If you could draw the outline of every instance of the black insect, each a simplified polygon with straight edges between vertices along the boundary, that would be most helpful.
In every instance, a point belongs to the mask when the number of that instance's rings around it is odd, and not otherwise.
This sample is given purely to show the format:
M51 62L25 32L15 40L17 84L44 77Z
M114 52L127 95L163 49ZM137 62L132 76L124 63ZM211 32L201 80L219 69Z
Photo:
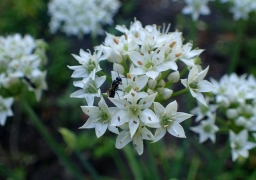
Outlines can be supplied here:
M25 77L22 77L29 85L30 86L34 89L36 88L35 84L32 82L31 81L27 76L23 76Z
M118 90L122 90L120 89L119 89L119 85L122 85L122 79L120 77L116 77L116 78L112 83L111 87L109 88L108 92L107 92L109 97L114 98L116 91Z

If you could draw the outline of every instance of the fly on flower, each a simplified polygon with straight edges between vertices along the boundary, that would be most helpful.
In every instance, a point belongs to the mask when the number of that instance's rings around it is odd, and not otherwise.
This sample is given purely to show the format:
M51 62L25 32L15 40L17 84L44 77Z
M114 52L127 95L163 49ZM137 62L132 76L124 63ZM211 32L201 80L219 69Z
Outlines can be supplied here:
M120 76L118 74L118 78L117 76L115 80L113 80L113 81L111 85L111 86L107 92L108 96L112 98L114 98L116 91L118 90L122 90L120 89L119 89L119 85L122 85L122 80Z

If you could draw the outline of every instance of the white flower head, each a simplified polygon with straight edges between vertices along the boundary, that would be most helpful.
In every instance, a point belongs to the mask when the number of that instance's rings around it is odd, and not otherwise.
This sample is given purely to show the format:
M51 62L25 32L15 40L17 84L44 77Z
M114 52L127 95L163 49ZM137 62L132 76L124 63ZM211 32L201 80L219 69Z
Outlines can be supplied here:
M101 97L101 92L100 87L104 82L106 80L106 76L97 77L97 75L94 80L89 77L84 78L82 81L74 81L74 86L77 87L82 88L78 90L70 95L70 97L77 98L85 98L89 106L92 106L94 102L94 97Z
M88 120L86 122L80 129L91 128L95 128L95 131L96 135L98 138L102 136L106 131L108 129L112 132L118 134L119 134L118 128L114 126L110 126L113 115L118 111L118 108L112 107L109 108L104 99L102 97L98 104L98 107L94 106L81 106L83 112L89 116Z
M114 117L113 116L112 126L119 126L125 124L123 123L128 123L129 125L129 129L131 137L133 137L137 130L140 125L144 125L144 123L148 121L156 122L159 120L158 119L153 111L149 108L153 102L157 94L157 93L150 95L137 93L136 91L132 90L122 99L114 98L109 98L120 110L120 111L116 113Z
M200 124L199 126L194 127L189 128L196 133L200 134L199 135L199 142L202 143L209 139L213 142L215 142L215 134L219 129L215 124L215 114L211 116L210 117L209 115L207 120L202 120Z
M192 115L186 113L178 112L177 111L177 106L178 106L176 101L174 101L170 103L165 108L159 103L158 102L154 102L154 110L156 114L159 118L159 121L154 122L147 120L145 123L146 125L150 127L157 128L155 134L155 142L159 140L165 135L167 131L172 135L176 137L182 138L186 138L185 133L183 127L179 124L182 122L187 119L191 117Z
M121 4L118 0L74 0L51 0L48 5L48 10L50 17L51 15L50 28L51 32L54 33L61 28L62 31L69 35L76 35L81 36L82 34L86 34L91 33L95 35L99 34L103 34L102 25L107 24L113 24L113 17L119 8Z
M238 134L236 134L232 131L229 132L230 136L230 143L232 155L232 160L234 161L240 156L247 158L249 154L248 151L256 146L256 143L250 142L248 140L248 132L247 130L243 130Z
M181 79L181 83L187 88L189 88L191 95L195 98L200 102L206 106L207 106L207 104L202 93L203 92L209 92L213 90L213 86L209 81L205 80L203 80L206 75L208 71L209 67L208 67L204 70L200 72L198 66L193 66L189 73L188 78L189 79Z
M1 95L0 98L0 123L2 126L5 125L6 119L7 117L12 116L13 116L13 111L12 113L11 107L13 103L13 100L15 99L11 98L3 98Z

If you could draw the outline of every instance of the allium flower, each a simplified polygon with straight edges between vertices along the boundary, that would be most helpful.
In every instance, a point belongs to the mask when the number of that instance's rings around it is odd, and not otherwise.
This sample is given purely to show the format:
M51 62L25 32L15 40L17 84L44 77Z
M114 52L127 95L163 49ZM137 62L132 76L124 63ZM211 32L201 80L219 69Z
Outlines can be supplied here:
M85 98L89 106L92 106L94 102L94 97L101 97L101 90L99 89L102 84L103 84L106 79L106 76L97 77L97 75L94 80L89 77L84 78L82 81L74 81L74 86L77 87L82 88L71 94L70 97L77 98Z
M6 119L8 116L13 116L13 111L12 113L11 106L12 104L14 99L12 98L3 98L1 95L0 98L0 123L2 126L5 125Z
M207 5L207 3L211 0L184 0L187 5L187 7L186 5L182 11L183 14L190 14L192 15L192 19L195 21L197 20L200 14L205 15L209 15L210 13L210 11Z
M122 126L123 130L124 129L118 136L116 140L116 144L115 145L117 149L121 149L122 148L130 142L133 141L133 145L136 150L140 156L142 154L144 149L143 144L143 139L148 140L154 140L154 137L152 133L144 126L139 126L136 132L132 138L131 135L131 134L126 125Z
M108 129L112 132L119 134L118 129L114 126L110 126L112 117L118 110L118 108L114 107L108 107L104 99L102 97L98 104L98 107L94 106L81 106L83 112L89 116L90 116L88 120L86 122L80 129L89 128L95 128L95 131L96 135L98 138L102 136L106 131Z
M110 99L120 110L120 111L116 113L114 117L113 116L112 126L119 126L125 124L123 123L128 123L131 137L133 137L139 126L144 124L144 123L148 121L156 122L159 120L158 119L153 111L149 108L153 102L156 96L156 93L148 96L145 92L145 94L140 94L133 90L131 90L130 93L125 96L126 99L124 99L110 98Z
M203 80L205 77L207 73L209 68L208 67L204 70L200 72L197 66L193 66L188 76L188 79L181 79L182 84L187 88L189 88L191 95L197 99L200 102L206 106L207 106L206 102L201 92L208 92L212 91L213 87L213 85L209 82L207 80Z
M192 116L189 114L177 112L178 103L175 101L171 103L164 109L160 103L161 101L170 99L174 93L180 94L180 92L174 92L174 87L176 83L180 83L180 76L184 76L184 73L180 74L180 70L190 71L187 86L181 92L185 92L190 87L196 98L202 100L203 97L202 92L209 92L211 83L203 79L209 69L202 71L199 61L196 60L203 51L200 49L192 50L192 43L183 44L184 39L181 32L176 31L168 33L170 25L161 29L155 25L142 26L141 22L136 20L128 27L117 25L116 29L122 33L121 37L107 33L103 44L95 47L95 53L86 53L81 50L79 56L73 55L81 65L68 67L74 71L72 75L73 78L81 78L82 80L74 82L74 86L82 88L70 95L71 97L82 98L86 99L88 106L83 106L84 112L90 116L83 128L95 128L97 137L99 137L106 131L107 127L111 127L120 128L120 133L117 138L116 143L116 148L120 149L132 141L134 147L140 155L143 153L143 140L159 141L167 132L177 137L185 137L185 133L180 123ZM99 107L93 105L95 99L100 97L102 102L106 95L116 108L114 112L107 113L113 108L111 106L108 112ZM101 93L100 87L106 79L110 80L110 86L106 93ZM100 66L103 60L106 60L113 65L113 69L109 69L109 65ZM156 139L149 128L157 128L155 135ZM87 113L88 110L95 113ZM111 78L108 76L111 71ZM107 120L107 124L103 123ZM201 88L198 89L196 85Z
M67 66L71 69L74 70L74 71L71 77L76 78L80 78L89 76L90 78L95 79L96 72L100 71L101 69L99 63L102 59L101 53L102 54L101 48L96 54L96 52L92 55L90 51L89 52L85 52L85 51L81 49L79 55L80 53L80 56L76 55L73 54L73 57L78 61L81 66Z
M155 142L162 138L166 133L167 130L171 135L181 138L186 138L185 133L183 127L179 124L182 122L187 119L191 117L192 115L186 113L178 112L177 111L177 103L178 102L174 101L169 104L168 104L166 108L163 107L160 103L156 102L154 104L154 110L159 118L160 121L153 122L148 120L146 121L146 125L148 125L150 127L157 128L155 134Z
M51 0L48 5L49 13L51 17L50 25L50 29L53 34L58 30L56 29L60 29L64 32L69 35L77 35L82 36L80 35L91 33L95 35L99 34L103 34L102 25L107 24L112 24L114 15L117 11L121 4L118 0Z
M201 125L199 125L195 127L193 127L189 128L196 133L200 134L199 135L199 142L202 143L206 141L207 139L211 139L212 142L215 142L215 134L219 129L215 124L215 115L211 115L213 116L208 116L208 119L206 120L202 120L200 124Z
M255 147L256 147L256 143L249 142L248 139L248 131L244 130L237 134L236 134L232 131L228 132L230 133L230 146L232 150L232 160L234 161L240 156L247 158L249 154L248 151L249 150Z
M23 85L27 86L30 91L35 91L36 99L39 101L41 97L41 91L47 89L47 85L45 81L46 75L46 71L40 70L46 61L45 51L46 45L44 41L40 40L34 40L32 36L26 34L23 38L20 34L15 34L5 37L0 37L0 89L2 88L7 89L10 93L6 96L15 96L20 95Z
M233 0L233 5L230 10L234 15L233 16L234 20L237 20L242 19L246 20L248 19L249 13L253 12L254 11L255 13L256 9L256 4L255 0Z

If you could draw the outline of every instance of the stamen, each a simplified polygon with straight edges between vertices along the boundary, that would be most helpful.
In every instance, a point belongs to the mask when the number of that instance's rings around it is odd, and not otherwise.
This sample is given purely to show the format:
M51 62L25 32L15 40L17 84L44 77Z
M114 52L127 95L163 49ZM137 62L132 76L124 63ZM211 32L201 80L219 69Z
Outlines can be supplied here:
M177 53L179 54L175 54L175 57L178 57L182 55L182 53Z
M138 64L142 66L143 64L140 60L136 62L138 62Z
M168 46L171 48L173 48L176 43L175 41L173 42Z

